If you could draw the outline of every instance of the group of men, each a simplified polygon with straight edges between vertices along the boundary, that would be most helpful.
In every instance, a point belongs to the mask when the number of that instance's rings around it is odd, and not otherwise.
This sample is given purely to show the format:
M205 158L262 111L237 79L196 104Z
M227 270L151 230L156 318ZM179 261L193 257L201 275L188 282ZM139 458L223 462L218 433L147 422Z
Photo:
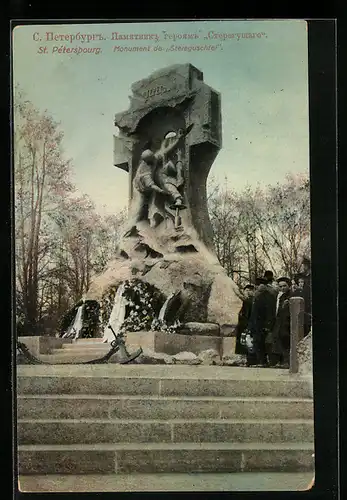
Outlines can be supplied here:
M304 335L308 334L311 328L311 287L310 264L309 258L303 260L304 272L296 275L293 279L283 276L275 280L273 271L265 271L264 276L256 279L255 285L249 284L244 287L244 298L242 307L240 311L236 334L236 344L235 353L246 356L247 366L278 367L288 368L290 351L290 315L289 298L300 296L304 299L305 306L304 319Z

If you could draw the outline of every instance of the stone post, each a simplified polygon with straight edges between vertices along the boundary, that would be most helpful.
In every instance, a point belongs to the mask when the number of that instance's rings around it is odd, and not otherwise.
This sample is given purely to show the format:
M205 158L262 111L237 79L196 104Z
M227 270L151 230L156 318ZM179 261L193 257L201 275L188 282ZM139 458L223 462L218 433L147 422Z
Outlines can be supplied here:
M294 297L290 299L290 373L298 373L299 368L298 359L297 346L299 341L303 338L304 334L304 299L301 297Z

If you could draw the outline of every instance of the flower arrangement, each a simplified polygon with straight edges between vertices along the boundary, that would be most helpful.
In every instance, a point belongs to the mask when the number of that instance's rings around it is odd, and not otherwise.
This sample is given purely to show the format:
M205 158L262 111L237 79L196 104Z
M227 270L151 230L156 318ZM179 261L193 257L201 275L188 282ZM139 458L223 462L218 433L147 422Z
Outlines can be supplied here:
M160 331L169 334L176 333L182 325L177 319L173 324L169 324L164 320L158 319L159 312L165 301L165 296L154 286L137 278L124 281L124 287L123 296L127 301L125 319L118 333L119 336L124 336L126 332L150 331ZM100 311L100 321L102 328L106 328L114 303L114 298L118 287L110 287L104 295L102 299L102 303Z
M118 287L119 286L114 285L109 287L103 295L101 301L100 309L99 314L99 323L102 330L106 327L112 310L114 304L114 300Z
M177 333L181 326L180 320L176 320L173 324L169 325L165 320L161 320L157 318L155 318L152 323L151 326L151 330L154 331L158 331L163 332L168 334L172 334Z
M127 300L128 304L125 319L121 327L121 332L132 331L134 332L143 330L148 332L151 328L151 325L153 321L157 316L164 301L164 298L160 291L155 288L154 286L135 278L134 279L125 281L123 295Z
M96 330L98 326L99 318L99 302L92 300L94 301L86 301L84 305L83 324L81 331L81 338L94 338Z
M80 338L90 338L94 337L99 321L99 303L94 300L90 300L82 301L82 300L77 303L62 316L58 330L59 332L59 336L63 336L66 331L74 319L77 313L79 307L84 303L83 312L83 325L80 334Z

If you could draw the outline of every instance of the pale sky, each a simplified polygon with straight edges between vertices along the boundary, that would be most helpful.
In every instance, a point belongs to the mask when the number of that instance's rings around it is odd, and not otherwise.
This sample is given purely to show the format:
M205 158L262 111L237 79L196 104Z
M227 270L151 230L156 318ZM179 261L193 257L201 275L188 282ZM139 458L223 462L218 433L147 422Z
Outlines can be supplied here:
M223 146L211 169L210 175L222 183L226 175L232 188L241 190L248 184L252 186L281 182L287 173L308 173L309 164L308 93L308 59L306 22L298 20L257 21L220 21L157 23L54 25L20 26L13 31L13 84L19 84L36 107L48 110L60 124L65 134L64 145L66 157L72 159L74 173L73 180L80 192L89 195L101 212L115 213L128 204L128 174L113 166L113 154L114 114L128 109L132 83L148 76L154 71L173 64L191 63L204 73L204 82L221 93ZM56 35L101 34L103 39L89 42L62 40L46 40L48 31ZM159 40L111 40L112 32L127 34L154 34ZM216 45L216 51L167 51L173 44L189 46L196 45ZM115 46L159 46L163 49L146 52L113 52ZM209 34L263 33L259 38L203 38ZM100 53L78 54L57 52L62 47L101 48ZM197 34L199 38L187 40L168 38L173 34ZM47 53L39 53L40 47L47 47Z

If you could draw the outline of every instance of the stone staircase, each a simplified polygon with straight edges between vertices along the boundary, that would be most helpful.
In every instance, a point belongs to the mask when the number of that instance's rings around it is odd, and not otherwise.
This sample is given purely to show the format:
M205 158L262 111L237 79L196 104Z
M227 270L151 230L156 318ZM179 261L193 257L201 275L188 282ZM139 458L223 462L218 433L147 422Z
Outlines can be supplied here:
M313 404L309 394L308 380L290 374L285 370L210 366L160 365L112 365L22 365L17 368L17 423L19 474L103 474L181 472L250 472L273 471L280 472L313 471Z
M175 334L168 335L160 332L127 332L126 345L130 353L136 351L139 347L143 348L143 352L151 356L154 352L176 354L182 351L186 351L198 353L206 349L213 349L221 354L225 352L228 354L235 351L235 337L231 337L219 338L207 336L198 336ZM82 363L103 357L110 351L111 347L109 343L104 343L101 338L85 338L76 340L68 339L61 339L38 337L26 337L22 340L29 347L31 352L45 362L55 364L67 364ZM109 362L118 362L118 355L114 355ZM195 343L195 349L191 347Z
M61 344L56 346L52 346L49 352L41 352L38 357L43 361L56 364L65 363L63 364L80 363L88 361L93 359L100 358L107 354L111 348L110 343L103 343L101 338L92 338L88 339L80 339L76 340L66 339L61 339Z

